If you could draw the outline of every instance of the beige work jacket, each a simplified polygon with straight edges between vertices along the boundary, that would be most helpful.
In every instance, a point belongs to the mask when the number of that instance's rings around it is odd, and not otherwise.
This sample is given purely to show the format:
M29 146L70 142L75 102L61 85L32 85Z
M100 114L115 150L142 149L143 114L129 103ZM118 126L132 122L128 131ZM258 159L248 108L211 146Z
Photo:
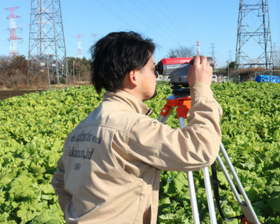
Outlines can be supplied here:
M58 197L59 202L67 223L98 224L110 224L114 223L125 224L155 224L157 219L159 185L161 170L178 171L194 171L210 165L214 162L217 156L221 139L221 133L219 124L222 113L222 109L215 99L210 88L202 84L197 84L191 88L192 106L188 113L186 127L182 129L178 128L174 129L147 116L151 111L144 103L124 91L119 91L115 93L107 92L104 96L104 101L84 120L70 133L65 142L62 156L58 162L57 169L53 177L52 184Z

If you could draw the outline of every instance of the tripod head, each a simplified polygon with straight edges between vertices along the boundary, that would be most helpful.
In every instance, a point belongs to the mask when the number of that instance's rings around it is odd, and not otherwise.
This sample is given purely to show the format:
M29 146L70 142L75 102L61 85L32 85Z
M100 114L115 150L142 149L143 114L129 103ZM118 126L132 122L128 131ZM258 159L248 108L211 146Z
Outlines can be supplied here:
M185 58L164 58L158 62L158 63L155 68L155 72L156 72L161 75L165 76L170 77L171 88L173 89L173 94L181 93L190 95L190 90L187 80L187 75L190 68L193 63L193 57L187 57ZM208 63L209 61L212 67L214 65L213 60L211 57L207 57Z

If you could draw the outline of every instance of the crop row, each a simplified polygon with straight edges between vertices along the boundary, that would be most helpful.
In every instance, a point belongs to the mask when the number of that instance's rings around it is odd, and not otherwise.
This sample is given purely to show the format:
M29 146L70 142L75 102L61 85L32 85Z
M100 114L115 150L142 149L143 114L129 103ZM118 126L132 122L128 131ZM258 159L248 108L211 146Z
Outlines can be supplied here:
M51 90L40 93L33 93L0 101L0 223L64 223L63 215L58 206L57 198L51 185L51 178L56 169L57 161L61 155L64 141L69 132L93 110L102 100L102 95L98 95L92 87L82 86L78 88L71 87L60 90ZM275 223L280 223L280 99L280 85L276 83L263 83L249 82L237 84L229 83L212 84L212 88L216 98L223 108L224 113L221 123L223 137L222 141L253 206L261 222L266 224ZM186 174L182 172L162 172L158 223L193 223ZM227 217L239 215L241 211L222 173L218 167L218 175L220 182L220 195L222 207ZM194 172L198 202L202 223L209 223L209 217L207 213L207 205L202 172ZM154 110L152 117L156 119L165 103L166 97L171 94L171 86L160 83L157 87L157 97L145 103ZM169 118L166 123L173 127L179 126L175 111ZM218 223L223 223L220 217L217 210ZM238 223L236 220L231 223Z

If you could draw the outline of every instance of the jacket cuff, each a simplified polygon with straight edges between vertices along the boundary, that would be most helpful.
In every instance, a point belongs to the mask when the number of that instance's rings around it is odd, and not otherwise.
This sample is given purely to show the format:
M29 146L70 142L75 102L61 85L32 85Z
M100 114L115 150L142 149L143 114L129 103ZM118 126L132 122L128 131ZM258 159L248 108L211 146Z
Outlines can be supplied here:
M197 83L191 87L190 90L191 97L195 98L199 97L214 98L214 95L211 89L207 84L201 83Z
M194 85L190 88L191 100L191 105L193 106L196 102L201 101L201 98L203 98L210 101L215 100L214 95L211 88L206 84L202 83L198 83Z

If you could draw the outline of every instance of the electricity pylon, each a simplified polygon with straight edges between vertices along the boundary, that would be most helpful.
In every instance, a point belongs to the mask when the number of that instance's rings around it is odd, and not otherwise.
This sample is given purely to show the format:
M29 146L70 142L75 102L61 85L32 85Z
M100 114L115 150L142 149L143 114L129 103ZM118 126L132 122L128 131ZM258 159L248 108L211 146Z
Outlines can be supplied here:
M9 57L9 61L11 61L11 57L13 60L17 55L18 57L19 53L17 47L17 41L22 39L17 36L16 30L20 28L21 27L16 26L16 19L20 18L20 16L14 14L14 10L18 8L20 7L11 7L5 9L10 11L10 15L6 18L9 19L10 23L9 32L10 30L10 38L7 40L10 41L10 48Z
M83 34L76 34L76 35L78 38L78 58L82 59L82 54L81 41L81 36L82 38Z
M262 67L266 69L273 69L273 62L272 43L271 34L269 13L268 2L267 0L240 0L239 6L238 27L237 32L236 55L236 65L237 69L243 67L243 68L255 66Z
M28 72L30 76L35 77L41 74L44 70L48 70L49 83L52 82L59 84L64 81L68 82L67 81L67 73L68 71L65 40L64 33L62 18L61 7L60 0L31 0L30 24L29 37L28 68Z

